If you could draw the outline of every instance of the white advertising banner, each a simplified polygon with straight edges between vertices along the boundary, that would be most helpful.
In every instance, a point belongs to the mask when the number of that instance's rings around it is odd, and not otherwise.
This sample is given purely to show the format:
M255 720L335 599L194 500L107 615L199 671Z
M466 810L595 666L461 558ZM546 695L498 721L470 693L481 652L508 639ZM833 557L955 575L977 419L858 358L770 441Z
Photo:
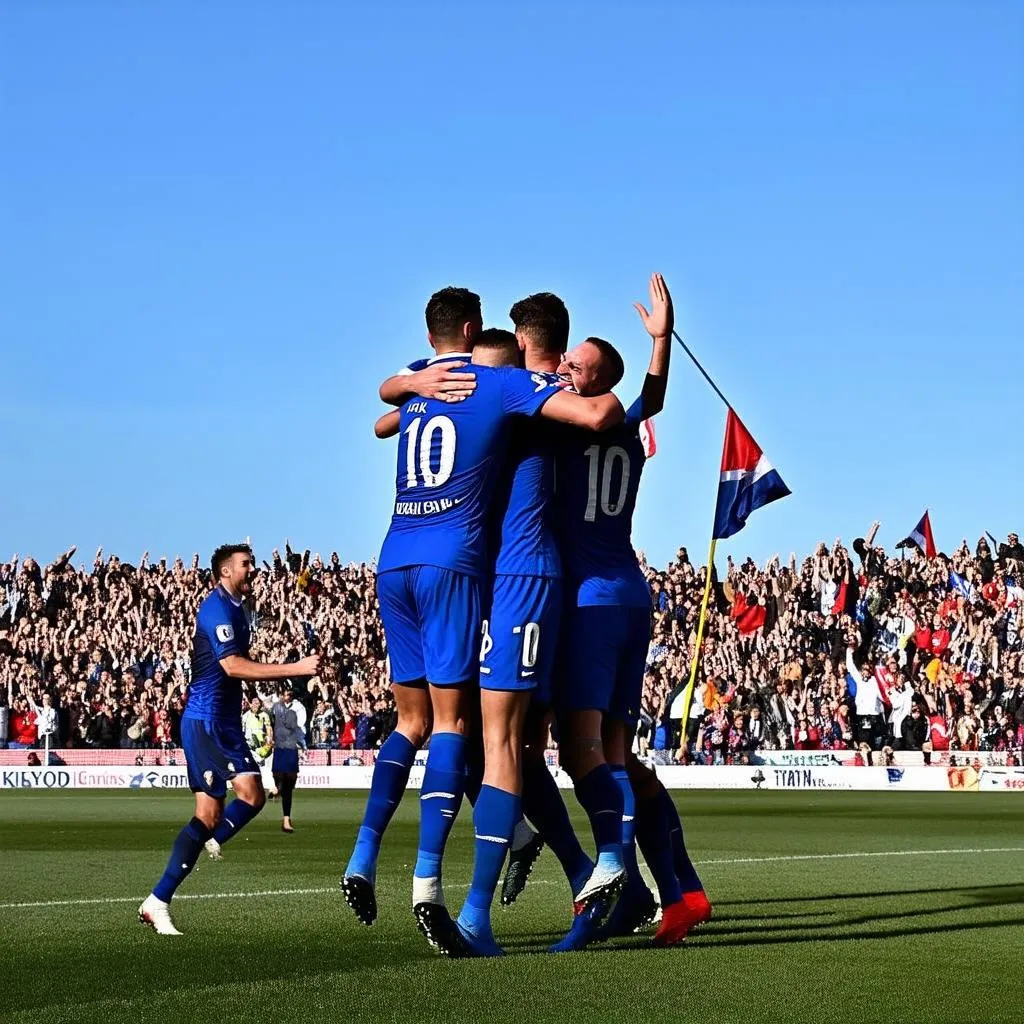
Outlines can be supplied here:
M659 778L667 789L719 789L798 790L827 789L857 791L947 791L950 787L946 770L933 768L890 768L842 766L792 767L762 765L757 766L659 766L657 770Z
M1024 792L1024 768L984 769L980 772L932 767L889 768L841 766L694 766L657 766L658 776L668 789L819 790L876 791L950 791ZM139 767L93 766L85 767L20 768L0 769L0 789L188 789L188 780L185 766ZM355 765L351 766L301 766L298 782L300 788L368 790L372 777L372 767ZM416 790L422 785L423 767L413 766L408 787ZM551 771L561 789L572 786L564 770L552 766Z
M980 774L979 789L986 792L998 791L1003 792L1015 792L1024 794L1024 768L983 768Z

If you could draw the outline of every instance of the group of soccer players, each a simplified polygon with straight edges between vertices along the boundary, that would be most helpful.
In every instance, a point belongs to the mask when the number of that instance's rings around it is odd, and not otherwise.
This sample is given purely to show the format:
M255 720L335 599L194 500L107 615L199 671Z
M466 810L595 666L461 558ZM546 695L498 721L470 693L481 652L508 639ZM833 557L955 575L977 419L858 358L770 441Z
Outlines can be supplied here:
M532 295L511 307L515 332L483 328L480 297L465 288L443 288L426 305L426 326L434 357L418 360L380 386L381 398L399 408L377 422L378 437L399 436L394 514L378 562L377 585L399 723L378 752L365 814L341 884L347 903L367 926L376 919L375 873L383 835L404 793L416 752L430 741L420 799L420 829L412 898L416 923L432 946L451 957L501 955L489 912L506 858L511 854L504 898L515 900L543 843L551 848L564 870L572 895L572 926L552 951L578 950L597 940L632 933L654 920L657 908L637 865L638 844L658 887L663 916L654 943L673 946L711 916L711 906L686 851L676 806L656 776L631 753L650 638L652 599L631 543L632 518L645 457L639 425L664 407L674 314L666 282L656 274L650 280L651 310L635 305L654 346L642 394L627 412L611 391L625 373L622 358L612 344L594 336L568 351L569 315L564 303L550 292ZM198 611L191 690L181 726L196 814L176 837L166 871L140 909L140 919L163 934L178 934L169 916L169 900L209 842L218 849L262 809L265 792L241 727L241 680L279 680L318 672L316 655L297 664L263 665L249 660L249 623L241 603L251 590L252 552L239 546L217 550L212 563L217 586ZM472 802L475 837L473 880L457 920L448 915L442 881L442 858L464 794ZM552 723L556 724L560 756L593 829L594 856L584 851L543 755ZM231 780L236 798L225 808L226 782Z
M661 275L650 281L651 309L635 304L654 347L642 394L627 412L611 391L625 372L622 357L608 341L591 337L568 353L569 316L563 301L547 292L516 302L510 313L516 332L482 328L480 297L464 288L446 288L432 296L425 311L432 358L415 362L380 386L382 399L400 408L377 421L378 437L399 436L394 514L378 562L377 584L399 722L380 750L361 828L342 882L346 900L365 925L376 920L375 876L382 838L406 785L416 752L429 738L412 897L415 920L432 946L449 955L500 955L489 914L505 858L528 818L559 859L573 895L573 926L553 951L580 949L596 939L631 933L654 919L657 907L637 867L637 841L658 884L663 917L654 942L675 945L712 910L684 846L678 813L660 781L631 752L651 631L651 596L631 543L632 517L645 456L639 425L663 408L671 349L673 304ZM465 793L474 805L475 855L471 887L456 921L447 912L442 881L443 850ZM591 823L595 857L583 851L543 755L553 712L562 760Z

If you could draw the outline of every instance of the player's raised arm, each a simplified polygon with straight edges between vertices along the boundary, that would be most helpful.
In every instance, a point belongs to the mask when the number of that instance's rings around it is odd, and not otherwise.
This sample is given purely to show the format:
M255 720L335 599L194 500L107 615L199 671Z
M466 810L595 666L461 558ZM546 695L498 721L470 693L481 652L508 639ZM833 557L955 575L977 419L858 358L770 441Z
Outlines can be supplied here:
M375 424L374 429L375 434L378 439L385 439L398 435L400 428L400 415L398 411L392 411L378 418Z
M619 424L625 419L625 412L618 398L612 392L594 397L583 397L577 394L563 390L551 396L546 402L540 412L544 418L594 431L604 431Z
M671 353L671 339L674 322L674 312L670 293L662 275L656 273L651 276L649 285L651 304L650 312L640 303L633 304L653 342L651 361L641 394L642 418L646 419L659 413L664 407Z
M415 372L401 372L390 377L381 384L378 396L388 405L399 406L414 396L450 402L462 401L473 393L476 387L476 376L471 372L464 372L465 361L435 363Z
M250 681L271 680L280 680L295 677L315 676L319 672L319 655L311 655L297 662L276 664L267 664L255 662L239 654L230 654L219 659L219 663L226 674L232 678Z

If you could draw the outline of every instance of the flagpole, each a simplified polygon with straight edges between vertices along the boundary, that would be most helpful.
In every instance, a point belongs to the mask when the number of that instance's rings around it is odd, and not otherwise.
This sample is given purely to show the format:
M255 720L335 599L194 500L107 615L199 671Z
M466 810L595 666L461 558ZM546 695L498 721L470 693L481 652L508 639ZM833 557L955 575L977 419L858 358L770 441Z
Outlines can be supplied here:
M673 330L672 335L678 342L701 374L717 395L730 410L733 408L731 404L717 385L703 367L694 354L677 332Z
M689 679L685 695L682 723L680 758L684 755L687 743L686 732L699 661L700 652L711 590L712 573L717 540L714 536L711 541L709 550L704 591L699 617L696 642Z

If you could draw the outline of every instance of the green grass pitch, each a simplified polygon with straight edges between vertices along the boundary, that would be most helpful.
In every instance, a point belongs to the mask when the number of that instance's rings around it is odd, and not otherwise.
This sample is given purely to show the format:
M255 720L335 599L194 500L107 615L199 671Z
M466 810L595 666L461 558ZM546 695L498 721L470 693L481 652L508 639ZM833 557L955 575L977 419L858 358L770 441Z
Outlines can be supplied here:
M173 834L190 815L189 794L163 791L17 792L0 792L0 1020L14 1024L73 1022L415 1022L727 1022L1019 1022L1024 1011L1024 802L1017 794L677 793L691 851L716 907L716 917L679 949L653 950L646 935L556 958L542 952L569 924L569 893L551 854L545 851L518 906L495 912L495 933L511 955L496 961L447 961L431 953L412 922L410 878L416 843L417 801L408 795L385 842L378 888L381 915L373 929L357 925L336 886L366 794L299 790L295 804L296 834L283 836L273 803L214 864L204 857L173 907L183 938L162 938L135 922L137 904L161 872ZM463 808L445 863L449 902L456 911L468 884L472 852L470 813Z

